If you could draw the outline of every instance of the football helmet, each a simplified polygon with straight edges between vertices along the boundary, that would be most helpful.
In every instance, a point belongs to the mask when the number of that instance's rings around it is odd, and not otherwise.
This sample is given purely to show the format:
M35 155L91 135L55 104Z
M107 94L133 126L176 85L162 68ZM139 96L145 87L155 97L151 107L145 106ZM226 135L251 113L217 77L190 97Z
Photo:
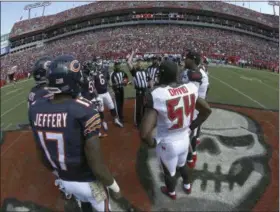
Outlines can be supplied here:
M50 69L47 76L49 83L49 87L54 88L58 90L56 93L61 93L70 94L74 97L76 97L80 92L80 86L83 81L80 62L73 56L71 55L62 55L55 58L50 65Z
M177 82L178 66L176 63L170 60L166 60L162 62L159 67L159 84L162 85L166 85L171 83L175 83Z
M103 65L103 61L102 61L101 57L96 57L95 64L97 71L100 71L101 70Z
M34 79L37 85L38 84L43 84L47 83L47 76L46 78L47 73L49 70L50 65L52 60L52 58L48 56L44 57L43 57L36 61L33 67L32 72Z

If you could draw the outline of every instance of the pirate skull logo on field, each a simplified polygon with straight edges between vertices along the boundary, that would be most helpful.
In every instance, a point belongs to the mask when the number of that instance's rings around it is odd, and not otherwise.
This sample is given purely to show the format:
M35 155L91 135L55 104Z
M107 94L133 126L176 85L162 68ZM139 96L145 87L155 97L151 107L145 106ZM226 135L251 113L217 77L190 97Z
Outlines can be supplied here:
M265 176L268 172L267 157L266 159L267 150L260 140L258 125L252 120L235 112L221 109L213 109L211 115L203 125L201 136L201 144L197 147L198 159L195 169L191 171L192 187L192 193L187 196L183 191L181 187L181 179L180 177L176 188L177 196L177 201L171 201L161 194L159 187L163 185L162 172L154 150L148 150L148 159L147 163L151 176L153 180L152 184L154 191L154 210L160 210L162 207L174 210L214 211L224 210L229 211L240 209L250 209L252 203L245 204L247 199L253 200L257 200L261 194L257 190L262 186Z

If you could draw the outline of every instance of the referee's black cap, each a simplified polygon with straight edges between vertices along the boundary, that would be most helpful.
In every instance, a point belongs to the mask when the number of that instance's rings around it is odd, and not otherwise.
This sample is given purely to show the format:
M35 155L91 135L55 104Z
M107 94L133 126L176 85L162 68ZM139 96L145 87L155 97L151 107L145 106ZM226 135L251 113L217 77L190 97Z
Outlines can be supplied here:
M162 62L159 67L159 83L162 84L168 84L174 82L178 81L177 80L178 69L178 65L174 62L171 60L166 60Z
M199 65L201 61L201 58L199 53L194 50L187 50L186 55L186 59L190 59L194 61L196 64L197 65Z

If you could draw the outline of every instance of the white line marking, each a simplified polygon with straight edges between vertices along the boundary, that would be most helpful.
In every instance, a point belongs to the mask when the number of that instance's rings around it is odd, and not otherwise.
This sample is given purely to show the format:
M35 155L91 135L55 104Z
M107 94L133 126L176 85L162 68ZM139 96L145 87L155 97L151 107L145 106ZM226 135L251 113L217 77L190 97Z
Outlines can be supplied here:
M268 87L269 88L270 88L278 92L279 91L279 87L278 89L271 86L265 83L261 80L254 77L248 77L241 75L240 74L233 71L234 72L230 72L235 74L237 75L242 79L251 81L260 83Z
M5 127L2 129L5 130L11 126L12 126L12 123L9 124Z
M1 99L1 104L3 104L7 102L15 97L16 97L22 94L24 92L23 91L19 92L19 93L15 95L10 98L4 100L2 101ZM27 101L27 100L26 99L26 101Z
M16 85L27 82L31 80L31 78L29 79L22 80L18 82L16 82ZM1 91L5 89L3 88L7 88L13 86L13 83L6 85L1 87L0 89Z
M7 114L12 111L25 102L26 102L28 101L24 100L20 102L13 107L1 114L1 117Z
M5 92L5 96L18 91L20 89L15 89L10 91L6 93Z
M267 109L265 106L256 100L255 100L249 96L242 92L232 86L225 82L224 82L218 78L215 77L211 75L209 76L215 79L221 83L227 86L233 90L249 99L254 102L260 106L264 109Z
M28 132L29 131L25 131L21 132L17 138L13 141L11 142L10 146L8 146L6 150L2 153L1 152L1 157L5 155L10 148L16 143L17 143L24 133Z
M245 76L241 76L239 75L241 79L252 81L254 79L246 77Z
M277 89L265 83L261 80L257 80L256 78L256 81L268 87L269 88L270 88L278 92L279 90L279 88Z

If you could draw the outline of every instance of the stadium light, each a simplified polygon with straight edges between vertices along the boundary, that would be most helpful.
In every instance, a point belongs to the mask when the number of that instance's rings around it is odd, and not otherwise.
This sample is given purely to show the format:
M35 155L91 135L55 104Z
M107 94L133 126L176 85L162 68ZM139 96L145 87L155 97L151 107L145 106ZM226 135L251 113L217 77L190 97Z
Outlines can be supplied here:
M269 5L273 6L273 10L275 16L276 15L275 6L278 6L279 8L279 1L268 1L268 5Z
M43 15L44 17L45 7L50 5L52 3L47 1L46 1L44 2L38 2L33 4L29 4L24 7L24 10L28 10L28 19L30 19L30 14L32 9L37 8L43 7L42 17Z

